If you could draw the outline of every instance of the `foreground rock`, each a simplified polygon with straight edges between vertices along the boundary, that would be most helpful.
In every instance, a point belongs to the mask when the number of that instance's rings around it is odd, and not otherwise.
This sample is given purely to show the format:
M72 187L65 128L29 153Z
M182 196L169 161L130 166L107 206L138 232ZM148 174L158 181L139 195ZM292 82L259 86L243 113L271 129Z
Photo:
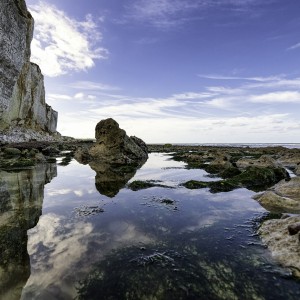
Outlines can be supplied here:
M272 255L282 266L290 268L294 276L299 277L300 279L300 251L299 234L290 235L288 230L289 226L294 226L294 224L298 224L300 221L300 216L294 216L283 219L277 219L265 221L261 226L258 231L262 239L263 243L265 243L271 251Z
M127 137L125 130L119 128L119 124L113 119L109 118L101 121L97 124L95 132L96 142L92 147L79 149L75 154L76 159L82 162L98 162L116 165L138 165L142 162L143 163L148 157L146 144L140 139L136 137Z
M1 0L0 5L0 63L0 76L1 80L0 85L0 139L11 142L9 136L13 133L12 129L18 127L30 129L37 132L52 134L56 133L57 117L57 112L52 109L45 101L44 79L40 69L37 65L30 62L30 46L33 34L34 21L31 15L28 11L24 0ZM30 140L30 131L28 131L29 136L26 140Z
M283 180L265 192L261 194L255 195L254 198L256 200L266 209L273 212L292 213L300 213L300 177L294 177L287 181Z

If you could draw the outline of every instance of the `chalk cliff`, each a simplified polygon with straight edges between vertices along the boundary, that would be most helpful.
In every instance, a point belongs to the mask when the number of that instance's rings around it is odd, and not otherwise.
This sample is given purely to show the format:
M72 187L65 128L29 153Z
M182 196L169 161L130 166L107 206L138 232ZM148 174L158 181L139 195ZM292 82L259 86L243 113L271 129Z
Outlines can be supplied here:
M33 35L34 21L26 6L25 0L1 0L0 5L0 132L9 129L16 127L28 128L28 129L52 134L56 132L57 118L57 112L47 105L45 101L44 79L40 69L36 64L30 62L30 46Z

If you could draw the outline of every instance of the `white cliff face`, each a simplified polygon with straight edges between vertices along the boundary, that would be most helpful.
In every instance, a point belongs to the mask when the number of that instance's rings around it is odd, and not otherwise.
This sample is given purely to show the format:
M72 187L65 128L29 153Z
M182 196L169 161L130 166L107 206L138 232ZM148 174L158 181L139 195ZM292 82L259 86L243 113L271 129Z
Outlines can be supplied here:
M0 131L18 126L39 131L44 131L50 133L56 133L57 117L57 112L45 103L44 79L39 67L37 65L30 62L30 45L32 38L34 21L26 7L25 0L1 0L0 5Z

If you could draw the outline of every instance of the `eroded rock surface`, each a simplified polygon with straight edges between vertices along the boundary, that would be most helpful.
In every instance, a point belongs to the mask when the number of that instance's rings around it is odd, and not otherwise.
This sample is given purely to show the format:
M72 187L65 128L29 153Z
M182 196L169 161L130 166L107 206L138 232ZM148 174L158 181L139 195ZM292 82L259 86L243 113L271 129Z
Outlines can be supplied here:
M30 62L30 45L33 34L34 21L31 15L28 11L24 0L1 0L0 5L0 78L0 132L8 131L17 126L28 128L37 131L52 133L56 133L57 117L57 112L45 103L44 79L38 66Z
M261 237L263 242L267 245L271 252L273 257L282 265L291 269L294 276L300 277L300 254L299 233L294 235L290 235L288 229L289 226L294 224L300 222L300 216L295 216L282 219L275 219L266 221L263 223L258 231Z
M138 165L145 162L148 157L147 148L146 144L140 139L136 137L131 137L127 136L125 130L119 128L119 124L113 119L109 118L110 119L101 120L97 125L95 131L96 143L91 147L78 149L74 157L80 162L87 163L92 162L95 166L95 162L112 164L115 165Z
M133 161L143 159L147 159L148 156L147 151L147 146L142 140L135 137L127 137L125 130L119 128L119 124L111 118L108 119L102 120L97 124L95 131L96 143L89 151L89 153L93 160L104 160L113 161L121 164L126 163L130 163Z
M265 208L270 211L279 212L300 213L300 177L294 177L287 181L283 180L268 190L261 194L255 195L254 198L256 200Z

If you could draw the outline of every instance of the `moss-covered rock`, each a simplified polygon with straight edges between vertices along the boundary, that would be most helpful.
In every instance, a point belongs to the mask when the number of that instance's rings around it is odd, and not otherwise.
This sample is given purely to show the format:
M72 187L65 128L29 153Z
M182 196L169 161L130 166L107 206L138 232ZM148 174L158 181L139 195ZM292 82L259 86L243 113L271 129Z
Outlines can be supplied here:
M246 168L242 173L227 180L231 183L231 184L256 190L261 188L264 189L273 185L283 179L288 179L289 175L285 169L280 167L275 168L267 167L260 167L252 166Z
M138 181L134 181L129 184L128 183L128 188L134 191L136 191L153 187L159 187L170 188L170 187L160 184L156 181L142 181L136 180Z
M211 193L226 192L231 191L239 187L236 185L234 185L229 182L225 180L219 181L214 181L208 182L192 180L182 184L182 186L183 186L189 189L194 189L209 188L209 189Z

